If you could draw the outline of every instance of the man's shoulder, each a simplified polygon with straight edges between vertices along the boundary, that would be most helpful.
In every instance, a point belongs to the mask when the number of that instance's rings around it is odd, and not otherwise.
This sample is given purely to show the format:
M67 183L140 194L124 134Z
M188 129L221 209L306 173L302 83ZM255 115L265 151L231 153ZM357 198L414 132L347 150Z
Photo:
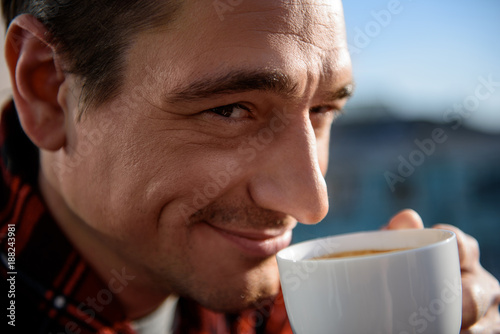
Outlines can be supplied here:
M108 333L133 333L123 313L117 298L101 280L95 272L67 239L44 206L42 200L35 194L16 194L12 212L0 212L3 217L1 221L2 237L7 230L7 237L0 240L2 263L0 268L2 291L12 290L12 294L7 303L14 303L16 331L26 333L97 333L101 329L106 329ZM9 251L15 252L15 257L10 257Z

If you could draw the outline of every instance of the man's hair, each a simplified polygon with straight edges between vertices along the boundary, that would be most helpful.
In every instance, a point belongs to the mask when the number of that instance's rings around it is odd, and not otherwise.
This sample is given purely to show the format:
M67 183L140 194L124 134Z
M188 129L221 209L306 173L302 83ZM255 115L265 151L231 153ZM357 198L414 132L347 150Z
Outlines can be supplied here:
M23 0L1 0L3 13L7 28L15 17L22 14L31 14L44 24L49 33L48 37L51 44L55 45L57 53L61 55L65 65L64 71L77 75L81 81L82 87L80 104L84 110L91 106L98 106L118 94L122 84L126 51L137 33L164 26L174 19L174 15L180 8L180 0Z

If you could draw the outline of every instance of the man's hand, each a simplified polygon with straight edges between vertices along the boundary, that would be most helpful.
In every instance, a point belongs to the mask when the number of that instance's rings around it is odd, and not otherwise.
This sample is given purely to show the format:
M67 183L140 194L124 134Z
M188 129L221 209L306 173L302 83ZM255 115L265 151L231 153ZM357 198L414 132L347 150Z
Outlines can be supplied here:
M452 231L456 234L457 238L461 269L462 281L463 309L461 334L500 334L500 315L499 311L500 297L500 286L498 280L494 277L481 266L479 260L479 247L477 241L454 226L440 224L433 227ZM403 210L391 219L385 229L399 229L420 228L424 227L422 220L418 214L412 210Z

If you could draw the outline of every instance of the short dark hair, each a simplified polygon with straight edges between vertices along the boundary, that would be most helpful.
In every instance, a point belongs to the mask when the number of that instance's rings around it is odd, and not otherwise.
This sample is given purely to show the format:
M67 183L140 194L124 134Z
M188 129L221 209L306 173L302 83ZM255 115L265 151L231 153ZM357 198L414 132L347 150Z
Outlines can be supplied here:
M3 13L7 28L15 17L22 14L31 14L44 24L49 33L50 42L56 46L57 53L61 55L66 66L65 71L77 75L81 81L82 87L82 93L80 103L84 110L90 106L98 106L118 94L122 84L126 50L130 46L132 39L137 33L166 25L174 19L174 15L180 8L181 0L17 0L1 0Z

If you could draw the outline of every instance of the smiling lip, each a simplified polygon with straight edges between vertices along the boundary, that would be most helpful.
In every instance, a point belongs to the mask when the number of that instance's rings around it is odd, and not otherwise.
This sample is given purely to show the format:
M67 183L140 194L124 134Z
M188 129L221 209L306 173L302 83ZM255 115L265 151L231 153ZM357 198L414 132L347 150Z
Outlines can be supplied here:
M217 232L224 238L237 246L245 252L258 257L267 257L275 255L276 253L290 244L292 237L292 230L290 229L285 230L268 232L264 231L263 232L257 231L232 231L219 228L207 223L206 224Z

